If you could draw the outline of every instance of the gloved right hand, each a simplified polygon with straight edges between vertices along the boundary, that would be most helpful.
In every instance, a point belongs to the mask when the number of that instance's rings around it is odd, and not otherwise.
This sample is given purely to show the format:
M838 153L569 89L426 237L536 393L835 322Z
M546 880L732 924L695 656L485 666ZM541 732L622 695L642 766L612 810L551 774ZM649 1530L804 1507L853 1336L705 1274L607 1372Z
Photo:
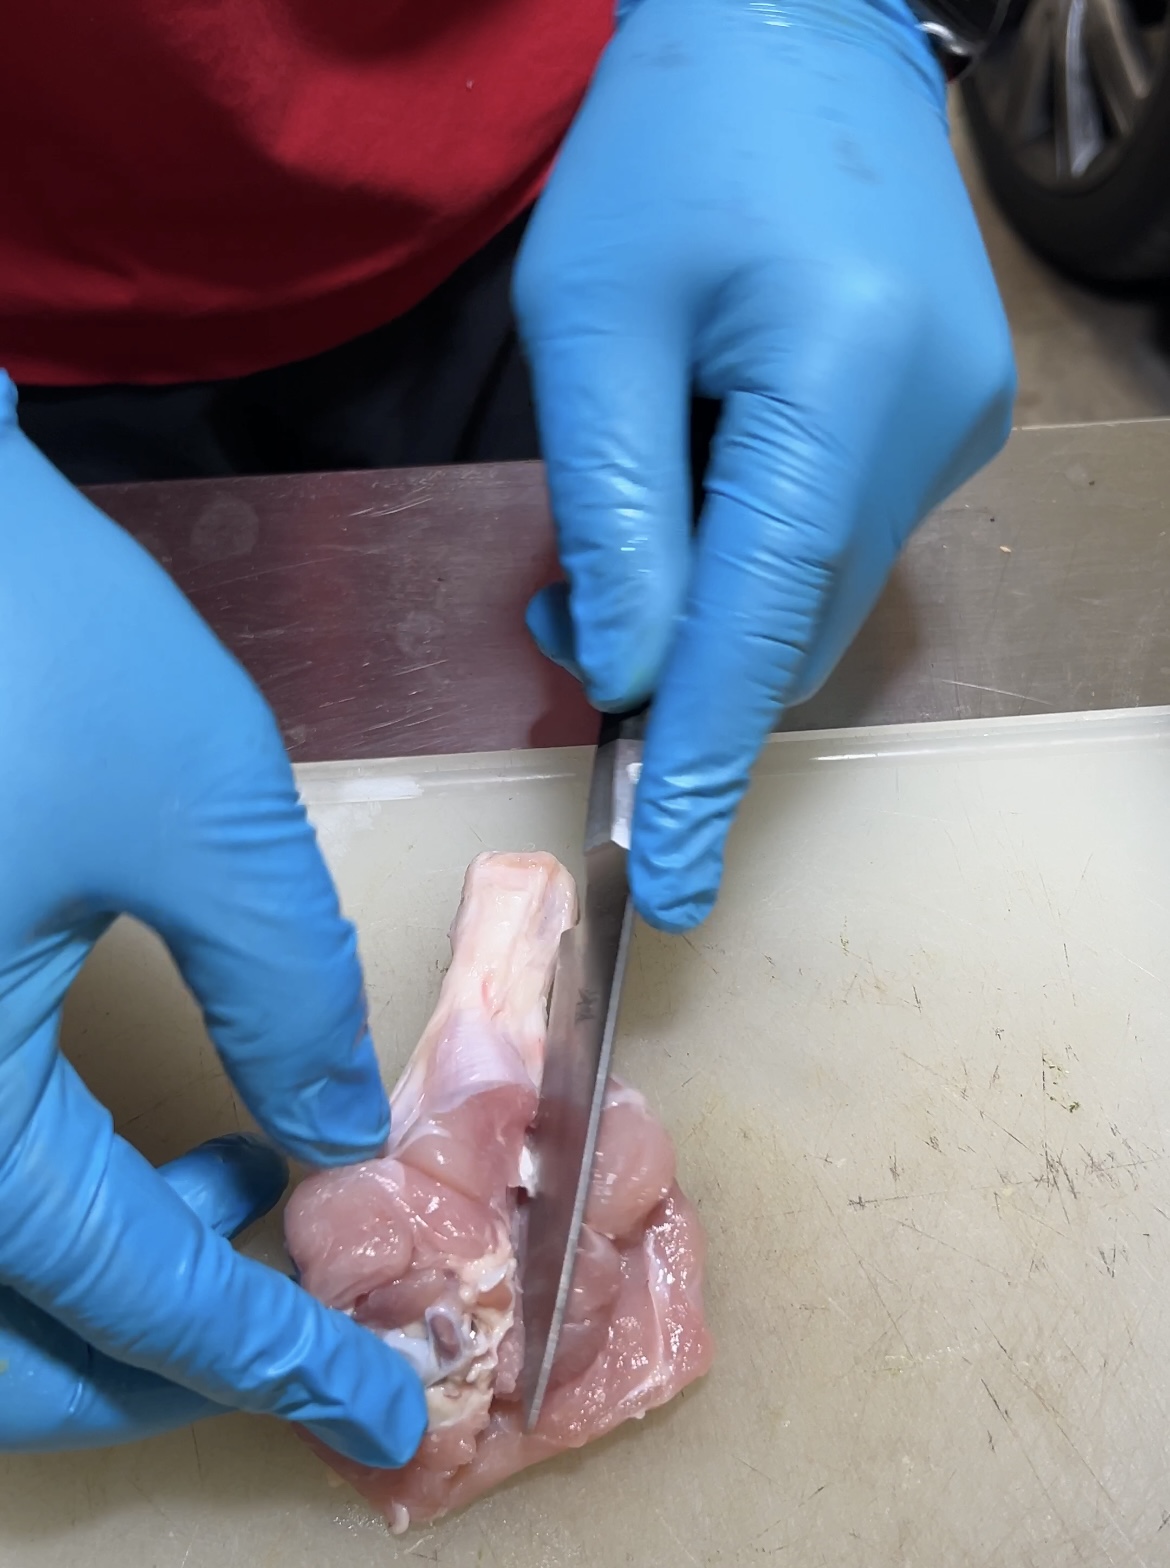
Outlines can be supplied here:
M111 1119L56 1049L63 998L94 943L119 912L132 913L159 932L196 997L229 1073L256 1120L282 1149L318 1166L376 1155L389 1133L389 1109L368 1032L357 949L299 799L274 720L258 692L155 563L65 481L18 431L13 385L0 373L0 866L0 1448L49 1449L124 1442L231 1406L303 1422L326 1444L370 1466L399 1466L411 1457L427 1425L424 1392L411 1368L372 1333L315 1301L289 1279L234 1252L226 1237L277 1200L286 1178L281 1156L250 1139L219 1140L157 1172L113 1130Z
M944 78L904 0L624 0L623 14L529 226L515 277L516 315L531 367L559 551L567 580L532 602L528 625L547 654L580 674L596 706L621 711L653 694L630 842L629 883L639 914L664 930L686 931L708 916L720 887L726 839L759 752L783 711L816 692L862 626L913 528L1000 448L1010 429L1015 377L1008 325L948 137ZM692 391L721 404L697 536L692 537L688 413Z

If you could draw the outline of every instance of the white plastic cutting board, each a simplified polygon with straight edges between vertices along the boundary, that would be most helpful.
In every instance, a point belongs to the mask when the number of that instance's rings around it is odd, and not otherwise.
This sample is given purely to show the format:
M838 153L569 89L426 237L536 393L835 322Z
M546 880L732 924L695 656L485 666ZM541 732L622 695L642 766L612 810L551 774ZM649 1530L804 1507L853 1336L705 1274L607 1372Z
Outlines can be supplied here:
M234 1416L118 1453L0 1459L0 1561L28 1568L262 1568L362 1568L402 1561L466 1568L777 1563L848 1568L1170 1563L1170 918L1170 713L1162 711L783 738L769 746L729 855L725 894L708 926L684 940L637 932L616 1059L659 1109L678 1142L682 1180L710 1227L709 1308L720 1354L709 1378L675 1405L588 1451L531 1472L461 1517L394 1541L284 1428ZM365 953L374 1032L390 1074L408 1053L434 997L465 862L484 847L548 847L575 863L588 758L584 752L303 768L300 779ZM109 935L71 998L70 1053L130 1136L155 1160L238 1123L238 1111L191 1008L153 940L126 924ZM250 1245L275 1257L271 1226Z

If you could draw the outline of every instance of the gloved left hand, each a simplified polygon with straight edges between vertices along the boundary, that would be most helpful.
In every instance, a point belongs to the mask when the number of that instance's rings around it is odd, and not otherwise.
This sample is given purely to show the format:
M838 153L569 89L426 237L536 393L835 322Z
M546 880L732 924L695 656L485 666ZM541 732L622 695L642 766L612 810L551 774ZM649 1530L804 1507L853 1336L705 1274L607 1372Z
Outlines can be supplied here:
M226 1238L277 1201L288 1173L279 1154L252 1139L222 1138L156 1171L114 1131L111 1119L56 1048L63 998L93 944L119 912L132 913L160 933L202 1009L210 1032L242 1096L260 1124L281 1147L316 1166L346 1163L379 1153L389 1131L389 1108L368 1031L354 932L341 914L272 716L259 693L152 559L53 470L16 427L12 384L0 373L0 1181L0 1448L51 1449L122 1442L232 1407L298 1421L347 1456L378 1467L406 1463L427 1427L424 1391L412 1368L373 1333L317 1302L285 1276L233 1251Z

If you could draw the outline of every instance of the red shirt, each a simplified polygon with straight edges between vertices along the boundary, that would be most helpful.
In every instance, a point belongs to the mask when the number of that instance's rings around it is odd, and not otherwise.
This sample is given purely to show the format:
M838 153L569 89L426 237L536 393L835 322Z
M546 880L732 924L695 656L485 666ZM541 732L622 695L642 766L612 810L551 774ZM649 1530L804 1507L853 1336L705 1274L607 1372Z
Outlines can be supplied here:
M612 27L613 0L33 0L8 8L0 57L0 361L17 381L42 384L157 383L241 374L313 354L388 321L417 302L529 203L540 188Z

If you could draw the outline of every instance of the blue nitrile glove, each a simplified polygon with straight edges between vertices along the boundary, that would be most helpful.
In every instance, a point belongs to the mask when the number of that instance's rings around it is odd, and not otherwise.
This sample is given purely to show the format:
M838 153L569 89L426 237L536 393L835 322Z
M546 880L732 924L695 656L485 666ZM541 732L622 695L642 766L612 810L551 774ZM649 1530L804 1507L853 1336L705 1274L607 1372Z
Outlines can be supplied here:
M876 600L899 549L923 515L991 457L1008 433L1015 378L1008 330L982 244L949 144L942 73L902 0L643 0L627 6L529 228L514 284L517 314L532 369L561 557L571 587L548 590L531 605L528 625L548 655L580 672L597 706L620 709L656 690L635 814L630 873L635 904L649 921L669 931L690 928L711 910L720 880L725 838L758 751L783 708L809 697L832 670ZM698 540L689 539L688 402L690 390L724 401Z
M407 1363L343 1314L324 1308L284 1276L236 1253L225 1238L276 1202L287 1176L281 1158L252 1139L221 1139L157 1172L112 1130L111 1119L56 1049L62 999L92 946L117 912L130 912L160 932L197 999L228 1070L257 1121L285 1151L319 1165L372 1156L386 1140L390 1116L368 1032L356 946L300 802L276 726L260 695L157 565L43 460L16 427L13 386L0 374L0 1166L0 1448L62 1448L130 1440L229 1406L305 1422L326 1444L374 1466L405 1463L425 1430L424 1392Z

